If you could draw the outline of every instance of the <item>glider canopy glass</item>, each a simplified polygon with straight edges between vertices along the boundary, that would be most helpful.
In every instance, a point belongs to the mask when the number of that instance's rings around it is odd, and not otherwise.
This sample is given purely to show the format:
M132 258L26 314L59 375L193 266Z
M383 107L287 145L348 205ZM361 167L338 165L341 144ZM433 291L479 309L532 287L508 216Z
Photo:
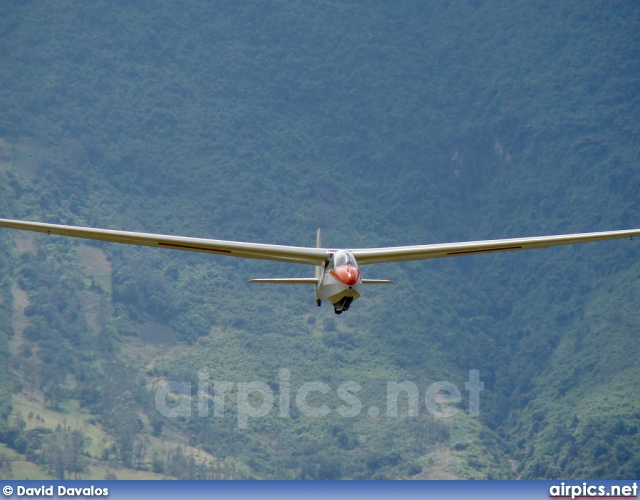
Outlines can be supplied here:
M351 253L345 250L339 250L334 254L330 264L329 265L329 270L344 266L358 267L354 257Z

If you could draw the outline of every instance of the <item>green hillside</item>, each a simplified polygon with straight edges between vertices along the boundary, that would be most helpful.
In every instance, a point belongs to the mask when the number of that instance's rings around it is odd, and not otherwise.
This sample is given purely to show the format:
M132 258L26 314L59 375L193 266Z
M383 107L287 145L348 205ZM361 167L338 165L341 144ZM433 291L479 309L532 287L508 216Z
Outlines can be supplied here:
M210 238L314 246L318 227L330 247L370 247L622 229L639 227L640 157L640 7L632 3L465 0L437 3L413 2L98 2L4 3L0 13L0 217ZM640 246L624 240L525 252L366 267L366 277L394 279L394 286L366 288L366 295L341 316L315 304L311 287L250 285L249 278L308 276L312 269L299 266L82 241L0 229L0 477L167 478L636 478L640 473L640 405L637 401ZM167 381L192 384L191 415L167 416L158 410L156 392ZM425 406L425 392L436 380L454 383L462 395L455 415L441 419ZM240 386L256 381L274 394L274 406L265 416L243 419L242 404L265 407L257 393L243 403ZM209 416L199 416L197 387L231 382L223 416L214 415L213 388L208 398ZM388 383L415 383L420 403L417 417L409 412L411 397L400 395L397 416L388 416ZM322 383L328 393L311 393L308 404L332 410L326 417L311 417L299 411L296 394L308 382ZM469 370L478 370L483 384L479 418L469 414ZM347 401L338 388L356 382L362 409L347 417L336 412ZM290 397L290 414L281 412L287 389ZM164 401L180 408L174 392Z

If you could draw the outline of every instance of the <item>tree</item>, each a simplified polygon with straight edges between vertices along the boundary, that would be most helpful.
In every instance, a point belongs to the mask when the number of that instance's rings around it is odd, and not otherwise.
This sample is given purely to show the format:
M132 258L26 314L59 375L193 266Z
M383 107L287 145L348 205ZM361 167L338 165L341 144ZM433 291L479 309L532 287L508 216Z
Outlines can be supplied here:
M3 452L0 456L0 476L4 479L12 479L12 466L11 461Z
M136 469L145 469L145 461L148 442L146 438L137 438L134 443L133 456L135 463L134 465Z
M48 472L58 479L61 480L65 479L65 473L64 454L63 443L61 439L60 432L61 427L59 424L55 432L47 438L43 447L43 459L48 468Z
M49 473L62 480L73 475L75 479L79 479L79 475L86 471L87 464L87 460L85 456L86 447L90 444L90 440L81 429L72 429L66 426L58 425L54 433L48 436L43 447L43 460L48 466Z
M68 428L64 438L65 450L65 467L70 476L74 474L74 479L78 479L78 475L85 472L87 463L86 457L84 455L86 447L90 444L90 438L87 438L83 431L80 429L76 429L69 431Z
M16 411L13 421L13 426L17 428L21 431L25 431L24 430L27 424L23 417L22 413L20 411Z
M130 467L133 465L133 452L135 437L140 428L138 412L131 392L127 391L120 396L116 398L112 409L106 414L105 423L107 430L114 438L119 452L120 458L125 466Z
M43 390L45 403L54 408L58 408L62 399L62 385L64 381L64 374L58 372L54 372L45 377L46 381L43 386Z

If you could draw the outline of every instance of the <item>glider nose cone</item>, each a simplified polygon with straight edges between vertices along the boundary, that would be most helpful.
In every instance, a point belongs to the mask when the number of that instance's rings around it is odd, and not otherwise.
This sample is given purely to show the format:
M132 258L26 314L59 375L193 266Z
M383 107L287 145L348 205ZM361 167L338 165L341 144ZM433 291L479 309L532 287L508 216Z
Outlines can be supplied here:
M333 270L330 274L337 280L344 284L349 286L354 285L358 283L360 279L360 272L358 268L350 266L342 266Z

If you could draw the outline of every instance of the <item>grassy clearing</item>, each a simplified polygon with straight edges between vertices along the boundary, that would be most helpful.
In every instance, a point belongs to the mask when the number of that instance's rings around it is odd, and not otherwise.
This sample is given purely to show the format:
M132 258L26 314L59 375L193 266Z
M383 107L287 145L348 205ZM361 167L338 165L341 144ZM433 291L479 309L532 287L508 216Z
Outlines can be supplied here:
M21 394L12 396L13 416L21 412L27 424L26 430L41 428L54 430L58 425L81 429L91 441L86 451L91 460L87 474L82 475L82 479L104 479L109 472L114 473L118 479L173 479L169 476L154 473L150 471L125 468L114 463L101 460L105 450L111 447L112 439L97 423L94 416L84 411L75 400L65 401L58 410L42 407L42 401ZM155 453L164 460L169 452L179 446L183 447L183 454L188 457L193 456L197 464L206 463L212 464L217 462L216 458L200 449L187 445L188 440L183 436L166 429L161 438L143 434L147 447L146 455L148 462ZM49 475L35 464L25 461L24 457L3 446L0 450L0 454L6 449L5 455L16 464L17 470L14 466L14 478L19 479L49 479ZM150 469L150 461L147 465Z
M24 460L12 461L12 480L50 480L55 478L42 469L35 463Z
M79 244L74 250L80 264L84 270L87 276L91 278L110 295L112 291L111 286L111 281L112 267L111 263L107 258L103 250L89 245Z
M24 330L28 325L29 323L24 313L29 301L26 292L21 289L15 282L12 287L13 303L13 310L12 319L14 335L9 344L12 353L15 354L17 353L24 340L23 336Z

